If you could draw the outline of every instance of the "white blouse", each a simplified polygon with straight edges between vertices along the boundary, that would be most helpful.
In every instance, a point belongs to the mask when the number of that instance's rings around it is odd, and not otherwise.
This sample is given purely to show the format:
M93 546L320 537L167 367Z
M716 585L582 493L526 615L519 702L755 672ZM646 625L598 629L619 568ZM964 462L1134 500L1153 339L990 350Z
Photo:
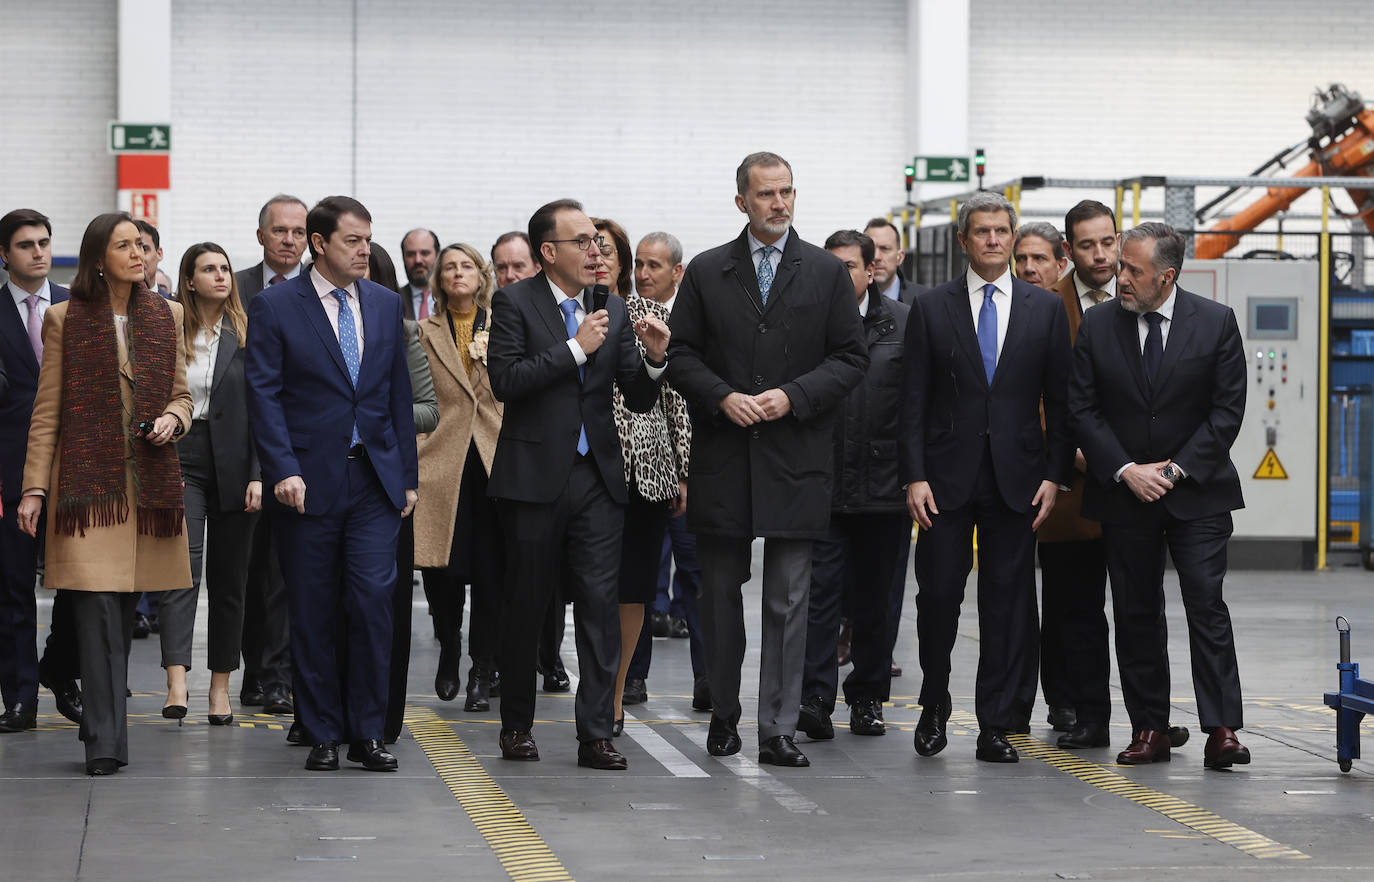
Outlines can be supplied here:
M192 420L206 419L208 410L216 360L221 334L220 326L216 325L212 328L203 328L191 342L187 367L187 380L193 404L192 413Z

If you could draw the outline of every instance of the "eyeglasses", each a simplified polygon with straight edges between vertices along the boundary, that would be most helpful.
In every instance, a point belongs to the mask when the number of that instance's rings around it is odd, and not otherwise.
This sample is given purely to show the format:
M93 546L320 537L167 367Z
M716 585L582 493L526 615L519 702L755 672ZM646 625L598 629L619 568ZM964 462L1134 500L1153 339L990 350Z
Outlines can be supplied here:
M599 249L604 248L607 244L605 237L601 234L594 237L585 235L581 235L573 239L544 240L553 243L574 243L577 249L581 251L589 251L593 244Z

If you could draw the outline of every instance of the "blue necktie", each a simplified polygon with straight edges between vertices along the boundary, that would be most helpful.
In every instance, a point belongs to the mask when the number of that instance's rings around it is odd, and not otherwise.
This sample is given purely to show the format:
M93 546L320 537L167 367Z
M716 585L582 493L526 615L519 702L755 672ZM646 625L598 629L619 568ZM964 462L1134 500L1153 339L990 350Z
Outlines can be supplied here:
M356 389L360 365L360 355L357 334L353 314L348 304L346 291L335 288L332 293L339 302L338 326L339 342L352 386ZM351 445L357 445L361 440L355 423L352 430Z
M559 305L564 317L565 327L570 340L577 335L579 324L576 315L576 311L578 304L575 299L569 298L562 301ZM577 447L578 454L584 456L590 451L585 431L585 426L580 426ZM585 365L578 365L579 379L585 380Z
M1143 315L1148 324L1148 328L1143 350L1144 363L1148 380L1153 385L1162 360L1163 348L1161 327L1165 316L1156 312L1150 312Z
M993 297L997 289L994 284L985 284L984 289L984 301L979 314L977 325L977 337L988 383L992 383L997 361L997 333L998 329L997 310Z
M777 250L770 246L763 246L760 250L762 255L760 259L757 275L762 304L766 305L769 294L774 278L774 271L769 258L772 251Z

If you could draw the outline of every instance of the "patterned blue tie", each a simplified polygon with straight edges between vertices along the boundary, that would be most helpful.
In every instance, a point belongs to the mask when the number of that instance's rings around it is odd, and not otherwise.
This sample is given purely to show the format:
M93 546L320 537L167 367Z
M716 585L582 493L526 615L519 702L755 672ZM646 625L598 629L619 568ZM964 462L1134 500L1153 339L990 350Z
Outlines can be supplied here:
M778 250L770 246L763 246L760 250L762 255L760 259L757 275L762 304L766 305L771 287L774 279L774 270L769 258L773 251Z
M338 326L339 342L352 385L356 389L360 365L360 354L354 317L347 300L347 293L341 289L334 289L332 293L339 302ZM357 445L361 440L355 423L352 430L351 445Z
M994 284L985 284L984 289L984 301L979 314L977 325L977 337L988 383L992 383L997 361L997 333L998 329L997 310L993 297L997 289Z
M567 298L558 305L564 316L565 328L570 339L574 338L578 332L579 323L576 317L576 311L578 303L575 299ZM577 447L578 454L584 456L590 451L585 431L585 426L580 426ZM578 365L579 379L585 380L585 365Z

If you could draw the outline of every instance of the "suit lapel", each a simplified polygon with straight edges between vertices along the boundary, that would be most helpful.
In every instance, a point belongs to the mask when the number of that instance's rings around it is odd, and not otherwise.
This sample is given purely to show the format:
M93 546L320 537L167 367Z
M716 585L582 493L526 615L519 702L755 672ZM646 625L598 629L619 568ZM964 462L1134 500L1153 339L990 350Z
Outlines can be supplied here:
M18 360L31 375L37 377L39 366L28 337L26 319L17 308L8 284L2 284L0 288L0 334L8 346L18 355ZM6 363L7 367L11 364L7 358Z
M752 257L749 252L746 227L732 246L728 257L723 266L724 273L735 277L739 291L748 301L754 312L761 315L764 309L758 285L757 274L752 263Z
M352 385L347 367L337 337L311 280L307 277L298 277L297 294L301 299L300 306L309 323L315 330L325 348L342 374L346 383Z
M383 307L383 300L372 291L366 290L368 286L361 280L357 282L362 326L363 351L359 369L359 379L358 386L362 388L364 375L371 370L373 365L381 365L381 358L377 354L378 346L367 346L365 341L370 339L377 343L381 342L383 335L382 329L387 322L387 317ZM404 326L398 325L398 330ZM400 337L405 337L401 332Z
M1159 370L1152 387L1155 390L1163 388L1182 353L1188 346L1196 324L1192 319L1196 309L1190 298L1190 294L1176 287L1173 317L1170 323L1168 339L1165 346Z
M1150 397L1150 386L1145 376L1138 331L1138 319L1137 314L1119 306L1116 318L1116 326L1118 341L1123 353L1123 359L1134 379L1143 399L1148 401Z
M946 301L951 324L958 344L974 368L974 372L987 386L986 373L974 329L973 320L965 279L962 277L951 284Z
M447 310L440 314L432 315L421 324L427 338L430 342L439 362L467 393L475 399L475 392L472 387L470 378L464 366L455 341Z
M552 292L552 284L542 271L535 277L531 287L532 304L535 310L542 318L552 337L556 340L569 338L562 313ZM588 304L584 303L584 310Z
M1013 279L1007 330L998 359L998 365L991 385L995 385L1008 371L1001 369L1003 364L1013 353L1017 351L1029 320L1030 294L1024 284Z
M225 316L221 321L221 333L216 352L216 360L211 385L211 396L226 374L238 348L238 339L234 332L232 325ZM188 341L188 348L192 344Z

